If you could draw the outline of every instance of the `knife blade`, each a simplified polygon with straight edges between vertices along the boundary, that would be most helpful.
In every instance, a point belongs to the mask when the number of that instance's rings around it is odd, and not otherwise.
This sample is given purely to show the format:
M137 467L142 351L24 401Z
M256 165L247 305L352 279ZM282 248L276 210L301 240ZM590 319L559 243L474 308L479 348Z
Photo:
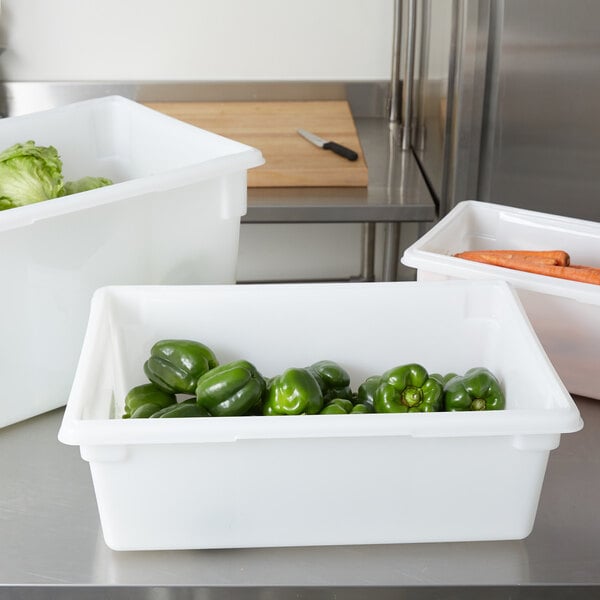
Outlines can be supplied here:
M330 140L326 140L313 133L310 132L303 129L298 129L297 132L304 138L318 147L326 150L330 150L335 153L346 158L351 161L357 160L358 154L354 151L342 145Z

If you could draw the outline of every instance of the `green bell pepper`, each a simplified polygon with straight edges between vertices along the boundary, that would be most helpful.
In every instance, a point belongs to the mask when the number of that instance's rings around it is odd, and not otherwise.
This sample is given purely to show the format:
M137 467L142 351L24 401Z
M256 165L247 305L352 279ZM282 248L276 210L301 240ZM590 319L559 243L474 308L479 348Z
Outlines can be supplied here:
M191 399L168 406L152 414L150 418L172 418L195 417L209 417L210 415L206 409L198 405L195 398L191 398Z
M369 377L359 385L356 398L356 404L363 404L373 408L374 406L374 399L375 393L382 381L381 376L372 376ZM373 410L369 411L373 413Z
M354 406L351 400L344 398L336 398L327 402L320 412L319 414L349 414L353 410Z
M444 389L444 402L446 411L469 411L492 410L501 410L505 408L505 397L499 382L492 372L485 368L479 367L468 370L464 376L457 376L448 381Z
M263 414L268 416L281 415L318 414L323 406L323 397L320 386L315 378L307 368L289 368L271 380L263 407Z
M377 388L374 395L374 404L375 412L384 413L432 412L442 410L443 394L443 386L437 381L429 377L428 373L425 368L415 363L395 367L383 373L380 384Z
M354 405L349 414L366 414L374 412L374 408L372 404L364 403L359 402Z
M457 376L457 374L452 372L443 375L439 373L435 373L429 374L430 378L434 379L439 382L442 386L444 386L452 379Z
M127 394L124 401L125 407L123 418L133 417L136 410L142 406L151 404L155 406L155 411L159 410L165 407L176 403L176 398L174 394L166 392L162 390L152 383L148 383L133 387ZM146 415L149 408L139 414Z
M196 402L214 416L240 416L253 412L260 403L267 384L263 377L252 364L245 360L238 360L213 368L198 379L196 390Z
M336 362L329 360L323 360L312 364L306 368L313 376L319 385L325 402L338 398L345 398L351 400L353 395L350 386L350 377L347 371Z
M189 340L166 339L155 343L151 350L151 355L144 365L144 371L149 380L162 389L171 393L177 393L194 394L199 377L211 369L215 368L219 364L212 350L204 344Z
M127 414L123 415L123 418L137 419L142 418L148 418L161 409L159 406L153 403L147 403L139 406L129 415Z

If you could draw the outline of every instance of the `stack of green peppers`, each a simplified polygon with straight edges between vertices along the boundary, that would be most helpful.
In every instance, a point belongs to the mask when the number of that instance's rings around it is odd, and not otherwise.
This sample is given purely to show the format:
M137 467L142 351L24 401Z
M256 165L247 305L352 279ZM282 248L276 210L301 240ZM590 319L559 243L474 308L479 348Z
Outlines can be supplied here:
M192 398L177 403L177 394L194 394L198 379L204 374L219 364L213 351L203 344L190 340L166 339L155 343L151 349L150 356L144 365L144 371L150 382L131 389L125 399L125 410L123 418L142 418L146 417L157 418L208 416L207 411Z
M250 414L259 408L266 386L265 379L249 361L240 360L220 365L213 351L206 345L191 340L169 339L159 341L151 347L150 356L144 365L144 371L150 382L131 389L125 399L125 411L122 418L146 418L228 416ZM177 394L192 396L178 401Z
M213 350L206 345L190 340L167 339L159 341L151 348L150 356L143 366L149 382L132 388L126 396L123 419L260 415L272 416L289 415L392 413L499 410L505 408L505 398L499 382L489 370L480 367L471 369L461 376L454 373L430 375L423 366L413 363L398 366L364 380L354 394L350 385L350 376L342 366L332 360L322 360L302 368L289 368L269 379L265 378L251 362L239 360L220 365Z
M429 374L423 366L413 363L395 367L378 376L373 376L366 379L358 389L358 399L360 403L374 407L374 412L383 413L479 411L484 410L500 410L505 408L505 399L500 383L491 371L482 367L470 369L462 376L453 373L443 374Z
M347 414L351 412L354 406L354 396L350 386L350 377L347 371L336 362L329 360L322 360L303 368L289 368L269 381L263 407L263 414L268 416L281 415L316 414Z

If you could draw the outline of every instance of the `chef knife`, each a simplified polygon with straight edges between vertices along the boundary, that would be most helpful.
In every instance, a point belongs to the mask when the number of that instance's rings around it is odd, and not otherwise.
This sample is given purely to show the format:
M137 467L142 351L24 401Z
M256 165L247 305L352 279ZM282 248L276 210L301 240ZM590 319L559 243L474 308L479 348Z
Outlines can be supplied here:
M357 160L358 154L354 151L333 141L326 140L314 134L303 129L298 129L297 132L308 141L323 149L330 150L337 154L346 158L351 161Z

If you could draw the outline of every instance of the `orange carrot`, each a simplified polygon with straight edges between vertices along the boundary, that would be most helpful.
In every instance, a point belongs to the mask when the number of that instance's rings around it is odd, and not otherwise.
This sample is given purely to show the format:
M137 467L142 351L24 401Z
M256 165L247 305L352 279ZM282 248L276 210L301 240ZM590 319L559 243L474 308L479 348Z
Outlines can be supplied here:
M573 268L569 266L567 267L555 267L561 271L556 274L550 276L555 276L574 281L600 285L600 269L590 268Z
M468 251L456 254L454 255L461 258L476 260L477 255L490 255L508 258L519 258L525 260L530 260L538 262L541 264L551 264L563 266L568 266L570 262L570 257L564 250L548 250L540 251L518 250L481 250L479 251Z
M456 254L455 256L469 260L506 268L575 281L600 285L600 269L590 268L543 264L535 261L522 258L517 258L499 254L488 253L481 251L467 256L463 253Z
M558 265L556 258L536 256L535 257L529 256L517 257L510 253L503 253L491 251L467 251L453 255L456 257L483 263L494 264L498 261L503 262L513 260L525 261L541 265Z
M600 267L593 267L585 265L570 265L570 268L583 272L584 272L589 276L593 274L599 278L600 280Z

